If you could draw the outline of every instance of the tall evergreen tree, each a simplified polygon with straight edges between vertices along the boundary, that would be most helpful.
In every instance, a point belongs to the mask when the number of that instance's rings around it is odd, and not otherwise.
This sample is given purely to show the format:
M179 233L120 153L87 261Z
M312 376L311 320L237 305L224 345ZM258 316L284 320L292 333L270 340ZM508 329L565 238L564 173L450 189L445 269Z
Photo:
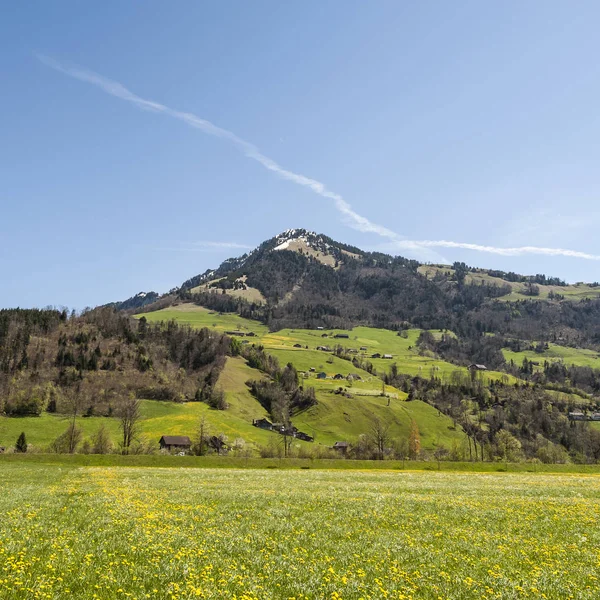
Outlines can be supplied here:
M27 451L28 445L26 439L25 433L23 431L19 436L16 443L15 448L16 452L22 453L26 453Z

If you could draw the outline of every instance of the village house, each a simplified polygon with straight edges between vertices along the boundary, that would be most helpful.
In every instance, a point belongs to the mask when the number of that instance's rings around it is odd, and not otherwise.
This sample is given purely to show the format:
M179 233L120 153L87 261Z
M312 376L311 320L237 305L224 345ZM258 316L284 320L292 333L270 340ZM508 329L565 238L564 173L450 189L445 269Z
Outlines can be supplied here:
M344 375L338 373L332 378L335 380L340 380L345 379Z
M369 348L365 346L361 346L360 349L360 351L367 351L368 349Z
M568 415L569 420L576 421L582 421L586 420L586 418L583 412L577 411L572 411L574 412L569 412Z
M349 334L341 333L335 334L334 338L345 339L349 339Z
M190 438L187 436L179 436L163 435L159 441L160 449L168 451L189 451L192 444Z
M231 336L238 336L242 337L246 335L244 332L238 331L225 331L225 334Z
M317 379L326 379L327 377L326 373L325 372L321 372L316 375Z
M473 371L486 371L487 369L487 367L485 365L481 364L470 364L468 368Z
M295 348L302 348L301 344L297 343L292 346Z
M371 359L372 358L376 359L381 358L381 354L379 353L375 353L371 355Z
M383 359L392 359L393 357L393 355L391 354L383 354Z
M341 455L346 455L349 447L349 443L345 441L338 441L333 445L332 449L338 451Z

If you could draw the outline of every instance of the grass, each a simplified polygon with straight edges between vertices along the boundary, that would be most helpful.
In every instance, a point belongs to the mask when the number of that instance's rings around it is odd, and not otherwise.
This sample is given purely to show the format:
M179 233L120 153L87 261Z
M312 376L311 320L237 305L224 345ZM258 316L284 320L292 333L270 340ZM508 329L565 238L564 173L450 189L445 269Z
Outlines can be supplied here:
M479 474L488 473L528 473L600 475L600 464L548 464L524 462L515 463L466 461L404 460L354 460L338 458L261 458L249 456L217 455L194 456L190 455L180 456L167 454L137 455L107 454L103 455L29 453L25 454L0 454L0 465L17 463L23 465L37 464L70 467L142 467L199 469L263 469L300 470L399 471L436 471Z
M258 335L263 335L268 332L268 328L261 323L240 317L236 314L230 313L217 313L196 305L187 303L171 307L157 311L136 315L137 318L144 317L150 322L155 322L175 320L179 323L197 328L207 328L222 332L230 330L238 330L246 332L253 332Z
M252 445L267 445L277 435L252 427L252 420L266 415L264 410L248 391L244 383L247 379L261 377L260 373L247 367L242 360L229 358L217 384L227 389L226 398L231 407L225 411L212 410L206 404L193 402L182 404L145 400L141 402L141 412L140 431L141 437L157 444L162 435L187 435L192 438L196 435L201 418L204 417L208 431L212 433L224 433L232 443L236 439L241 438ZM0 417L0 446L13 447L20 432L25 431L28 443L36 450L47 448L54 439L66 430L69 421L65 417L46 413L38 417ZM115 445L120 441L119 421L115 418L101 417L78 417L77 424L83 429L84 437L90 438L102 424L106 426Z
M499 286L503 286L507 285L511 287L511 292L499 298L500 300L513 302L520 300L549 300L549 295L551 292L564 296L564 300L571 301L579 301L585 299L592 299L600 297L600 287L591 285L584 283L578 283L565 286L543 285L537 285L540 292L538 296L529 296L524 293L525 287L525 283L515 282L510 282L500 278L491 276L484 272L472 271L467 274L465 282L478 284L485 283ZM429 265L422 265L418 270L422 274L431 279L438 273L453 276L454 270L451 266Z
M224 290L212 288L209 286L225 278L218 278L195 287L190 290L193 293L200 293L208 291L212 291L215 293L223 293L223 291L228 295L233 297L242 298L250 302L260 303L264 303L265 299L261 292L258 289L248 286L244 289L228 289ZM241 279L245 282L245 277Z
M513 361L519 367L522 363L525 357L527 360L541 363L538 369L542 369L544 361L553 362L560 361L568 366L573 365L583 367L589 367L593 369L600 369L600 353L587 349L572 348L549 343L549 349L541 353L536 352L532 350L527 350L519 352L514 352L506 348L502 350L504 357L507 362Z
M7 461L0 471L0 514L0 596L3 600L151 598L161 600L197 598L277 599L400 598L438 599L499 598L597 598L600 591L597 572L600 531L596 526L600 513L600 478L568 475L347 471L77 467Z
M218 314L192 304L184 304L179 306L145 314L148 320L158 322L172 319L196 327L211 327L220 331L235 330L254 332L257 336L249 340L262 344L269 353L278 358L281 366L291 362L304 376L303 385L314 387L317 395L318 405L294 417L294 424L301 430L314 436L317 442L328 446L339 440L354 441L369 429L371 420L375 416L390 424L390 433L397 438L406 438L412 419L418 423L424 449L432 449L439 444L450 446L464 443L463 432L454 430L451 421L429 406L420 402L405 403L406 393L387 385L384 391L391 399L389 408L387 398L381 397L382 383L380 378L356 367L349 361L334 356L330 353L317 350L318 346L340 346L358 351L358 356L371 362L379 373L388 372L395 363L399 372L413 376L418 375L427 378L433 376L449 381L456 372L468 376L468 370L434 357L418 354L417 342L422 330L413 328L400 335L393 331L367 327L356 327L351 330L329 330L285 329L271 333L260 323L231 314ZM226 375L222 381L222 387L232 399L230 403L236 414L249 420L253 399L249 398L243 382L256 377L256 372L248 371L235 380ZM486 381L502 380L509 384L517 379L504 373L490 371L479 375ZM349 384L347 380L334 380L333 375L340 374L345 377L352 373L362 378ZM333 394L338 387L344 387L352 398ZM392 355L393 359L371 358L375 353ZM455 334L436 330L432 332L435 337ZM324 380L316 379L317 372L325 372L328 378ZM235 394L242 394L243 402L238 406ZM341 333L349 338L337 338Z
M419 355L417 342L422 330L413 328L404 333L406 337L400 336L395 332L383 329L367 327L356 327L351 330L330 330L284 329L272 333L261 323L229 313L218 314L193 304L184 304L179 306L143 314L149 321L158 322L174 319L181 323L196 327L211 327L220 331L235 330L255 332L257 340L272 354L278 357L282 365L291 361L299 371L308 371L310 367L321 368L328 374L357 372L350 362L334 358L334 365L328 365L326 361L332 355L316 350L317 346L333 346L338 344L344 347L359 350L358 356L368 360L381 372L389 371L392 364L396 364L400 373L429 377L433 374L443 379L448 378L456 371L466 375L467 369L433 357ZM490 371L483 375L487 381L503 379L513 383L516 379L503 373ZM369 357L375 353L393 355L392 359L374 359ZM439 338L443 333L454 336L452 332L433 330L432 333ZM349 334L349 339L335 338L335 334ZM294 344L300 344L303 348L294 348ZM367 351L360 351L360 347L366 347Z

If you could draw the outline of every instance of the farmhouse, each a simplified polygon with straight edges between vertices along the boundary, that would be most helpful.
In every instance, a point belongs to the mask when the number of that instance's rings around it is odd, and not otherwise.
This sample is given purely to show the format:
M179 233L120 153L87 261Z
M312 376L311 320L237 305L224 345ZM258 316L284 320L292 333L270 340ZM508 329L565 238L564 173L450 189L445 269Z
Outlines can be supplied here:
M600 421L600 413L596 412L591 414L590 419L592 421Z
M264 418L260 419L254 419L252 424L256 427L267 430L271 430L273 429L273 425L268 419Z
M375 358L376 359L381 358L381 354L379 353L375 353L371 355L371 358Z
M326 373L325 372L321 372L316 375L317 379L326 379L327 377Z
M368 349L369 348L365 346L361 346L360 349L360 351L367 351Z
M320 351L330 352L331 350L332 349L328 346L317 346L317 348L316 349Z
M192 444L190 438L187 436L175 436L165 435L160 438L159 443L161 450L174 451L182 451L189 450Z
M393 357L393 355L389 354L383 354L383 359L392 359Z
M483 371L487 370L487 367L485 365L481 364L470 364L468 368L473 371Z
M343 374L337 373L333 378L333 379L338 380L346 379L345 378Z
M349 339L349 335L344 333L339 333L334 335L335 338L344 339Z
M344 455L347 453L349 447L349 443L345 441L338 441L333 445L332 449L337 451Z
M572 411L574 412L569 412L568 415L569 420L576 421L582 421L586 420L586 418L583 412L577 411Z
M231 336L238 336L242 337L246 335L244 332L238 331L225 331L225 334Z
M297 343L292 346L295 348L300 348L302 347L301 344Z

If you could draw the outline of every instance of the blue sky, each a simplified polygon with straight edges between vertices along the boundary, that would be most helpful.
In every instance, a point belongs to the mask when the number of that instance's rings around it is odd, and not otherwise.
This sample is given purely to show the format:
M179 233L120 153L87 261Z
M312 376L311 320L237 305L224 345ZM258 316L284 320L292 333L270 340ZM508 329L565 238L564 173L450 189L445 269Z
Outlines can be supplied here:
M600 118L599 5L594 2L439 2L340 2L200 2L6 3L0 23L0 133L0 267L4 276L0 292L0 306L93 305L125 298L141 290L164 291L287 228L303 227L367 249L380 249L429 261L462 261L478 266L561 276L569 281L600 280L600 209ZM112 96L89 73L120 83L138 99L132 102L120 87ZM183 113L195 115L226 131L194 126ZM161 104L160 110L140 110L140 98ZM568 249L589 257L552 254L552 249Z

